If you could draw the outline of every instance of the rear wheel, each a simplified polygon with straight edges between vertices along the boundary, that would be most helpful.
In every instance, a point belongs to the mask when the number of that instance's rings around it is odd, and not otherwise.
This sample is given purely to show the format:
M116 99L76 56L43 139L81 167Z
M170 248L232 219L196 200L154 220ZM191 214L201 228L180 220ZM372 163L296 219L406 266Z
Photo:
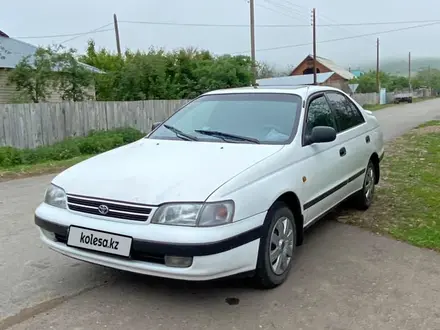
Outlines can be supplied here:
M256 272L254 278L255 283L259 288L266 289L271 289L283 283L287 278L292 266L293 258L296 246L296 229L293 212L282 202L277 202L271 208L266 216L265 225L266 231L264 236L260 242L259 252Z
M373 162L370 160L367 167L365 174L363 185L362 189L355 194L354 199L355 207L361 210L365 210L369 208L372 203L374 196L375 190L376 174Z

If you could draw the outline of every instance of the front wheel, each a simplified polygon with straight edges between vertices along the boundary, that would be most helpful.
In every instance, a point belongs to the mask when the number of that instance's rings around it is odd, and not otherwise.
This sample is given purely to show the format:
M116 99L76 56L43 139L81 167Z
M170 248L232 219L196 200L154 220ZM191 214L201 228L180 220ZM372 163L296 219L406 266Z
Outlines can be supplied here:
M257 286L263 289L270 289L280 285L286 280L290 271L296 246L296 227L292 211L283 203L277 202L271 208L266 216L265 225L266 231L260 242L259 252L256 271L254 279Z
M367 167L365 174L363 185L361 190L357 192L354 198L354 202L356 207L360 210L367 210L372 203L374 196L375 190L376 174L373 162L370 160Z

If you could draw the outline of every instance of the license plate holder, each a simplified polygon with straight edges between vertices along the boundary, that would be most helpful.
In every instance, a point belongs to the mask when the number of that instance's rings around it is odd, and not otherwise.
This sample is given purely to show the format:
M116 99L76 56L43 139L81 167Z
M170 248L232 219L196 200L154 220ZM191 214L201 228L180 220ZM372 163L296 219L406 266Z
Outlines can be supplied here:
M132 243L132 237L112 233L98 230L75 226L70 226L67 242L67 246L86 249L125 257L129 257Z

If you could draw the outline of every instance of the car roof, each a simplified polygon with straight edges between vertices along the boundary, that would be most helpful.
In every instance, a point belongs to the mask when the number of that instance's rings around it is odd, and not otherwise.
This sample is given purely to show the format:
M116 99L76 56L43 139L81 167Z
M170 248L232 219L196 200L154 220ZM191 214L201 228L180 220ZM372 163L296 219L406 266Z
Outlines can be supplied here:
M296 85L294 86L256 86L232 88L215 90L202 94L205 95L214 95L227 94L250 93L263 93L286 94L293 94L298 95L304 98L308 95L316 92L333 90L340 91L339 89L327 86L303 85Z

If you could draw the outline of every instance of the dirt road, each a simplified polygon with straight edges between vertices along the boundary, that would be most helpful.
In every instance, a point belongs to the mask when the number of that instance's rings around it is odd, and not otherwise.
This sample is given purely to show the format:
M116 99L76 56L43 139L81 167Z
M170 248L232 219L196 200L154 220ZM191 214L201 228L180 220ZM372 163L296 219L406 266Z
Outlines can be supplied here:
M10 326L14 329L148 329L193 329L425 329L440 329L440 255L329 220L321 222L308 232L305 243L299 250L295 266L288 281L282 286L272 291L256 291L239 282L191 283L159 279L121 272L69 259L51 251L40 243L33 221L33 211L43 197L43 192L53 176L44 176L0 183L0 219L2 226L0 230L0 330ZM440 99L389 108L375 113L384 128L386 139L390 139L427 120L440 118ZM226 302L227 298L238 298L240 303L231 305Z

